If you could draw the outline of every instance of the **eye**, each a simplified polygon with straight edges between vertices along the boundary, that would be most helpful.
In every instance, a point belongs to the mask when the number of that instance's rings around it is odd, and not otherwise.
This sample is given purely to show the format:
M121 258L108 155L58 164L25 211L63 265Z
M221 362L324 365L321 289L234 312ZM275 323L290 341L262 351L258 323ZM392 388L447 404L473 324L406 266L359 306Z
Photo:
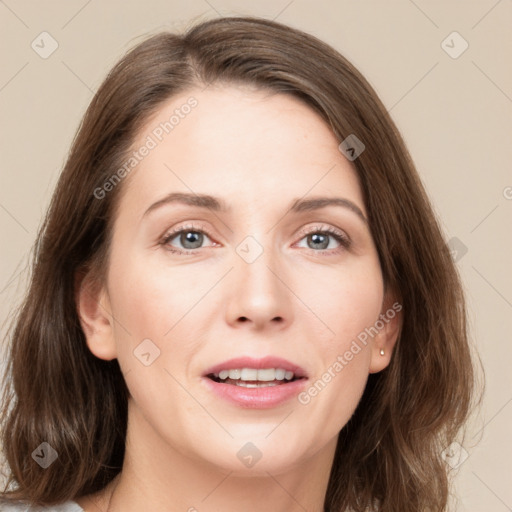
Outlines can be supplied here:
M192 251L201 247L206 236L209 239L207 232L201 227L197 227L193 225L189 225L187 226L183 226L172 231L166 234L160 243L172 252L187 254L191 254ZM177 239L178 243L182 244L182 248L177 248L170 243L173 239Z
M320 253L327 252L328 254L337 253L350 247L351 241L347 235L329 226L315 226L301 232L301 240L306 239L312 243L307 245L313 252ZM206 230L201 226L191 225L179 227L166 234L160 243L168 250L175 253L184 254L194 254L194 250L202 248L205 238L210 239ZM328 251L330 243L332 238L338 243L338 247L332 247ZM177 247L171 243L175 238L182 247Z
M303 237L301 240L306 239L308 244L308 248L312 249L315 252L325 252L329 247L331 240L329 239L333 239L338 243L338 247L331 247L332 251L327 251L330 253L339 253L341 250L350 248L351 242L350 238L344 233L329 226L316 226L301 233Z

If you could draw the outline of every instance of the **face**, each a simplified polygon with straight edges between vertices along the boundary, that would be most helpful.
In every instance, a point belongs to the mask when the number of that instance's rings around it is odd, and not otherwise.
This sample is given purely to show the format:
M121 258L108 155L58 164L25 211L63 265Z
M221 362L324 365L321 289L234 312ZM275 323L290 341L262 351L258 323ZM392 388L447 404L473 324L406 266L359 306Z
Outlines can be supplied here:
M242 447L250 454L249 441L263 454L253 471L280 471L304 461L332 443L352 415L362 395L369 373L384 369L389 359L378 352L384 347L389 353L395 320L382 321L392 302L386 302L377 252L366 221L367 213L355 170L338 148L338 141L326 123L307 106L290 96L228 86L210 86L205 91L192 90L165 103L138 135L133 148L152 147L126 179L115 223L108 276L100 301L107 315L103 325L88 330L88 346L100 359L117 358L129 387L132 421L158 438L162 446L231 471L244 472L238 453ZM260 363L261 368L295 369L293 380L261 388L213 381L206 373L248 368L247 379L257 378L251 369ZM197 106L180 110L179 120L168 133L161 127L193 96ZM200 204L169 198L178 192L193 199L208 195ZM282 371L260 373L259 378L282 378ZM319 204L304 202L321 197L340 202ZM226 364L232 358L256 359ZM272 356L280 361L259 361Z

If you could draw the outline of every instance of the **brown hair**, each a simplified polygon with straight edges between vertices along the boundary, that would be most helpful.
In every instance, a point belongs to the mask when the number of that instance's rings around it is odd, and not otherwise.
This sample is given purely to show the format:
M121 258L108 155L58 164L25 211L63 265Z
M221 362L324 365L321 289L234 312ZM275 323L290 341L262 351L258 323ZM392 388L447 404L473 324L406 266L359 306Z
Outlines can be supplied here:
M15 319L4 383L2 426L3 451L10 470L4 498L44 505L58 503L100 490L120 472L124 457L128 391L117 361L99 360L88 351L77 313L75 278L91 271L99 283L107 270L113 220L124 182L99 201L94 194L126 160L139 130L165 100L188 89L213 83L244 84L272 92L290 94L302 100L324 118L340 142L353 133L366 147L353 164L359 179L386 287L395 290L403 307L403 325L389 366L382 372L371 374L359 406L339 437L325 501L324 511L365 510L369 507L382 512L445 511L449 494L448 469L441 452L460 434L471 410L475 376L467 334L465 303L460 279L432 208L399 131L369 83L341 54L315 37L279 23L253 17L225 17L195 25L182 35L163 33L152 36L128 52L110 72L90 104L76 136L34 247L30 287ZM42 442L48 442L58 454L57 460L44 470L30 456Z

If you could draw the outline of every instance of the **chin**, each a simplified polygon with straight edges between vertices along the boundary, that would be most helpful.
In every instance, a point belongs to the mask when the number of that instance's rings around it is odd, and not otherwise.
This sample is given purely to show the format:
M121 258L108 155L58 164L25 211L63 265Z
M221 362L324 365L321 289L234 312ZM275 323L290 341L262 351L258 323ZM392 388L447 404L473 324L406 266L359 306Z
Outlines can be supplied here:
M250 437L246 437L242 440L230 439L226 445L216 442L212 442L209 449L201 454L204 458L217 467L240 476L263 476L268 477L268 473L277 474L287 471L303 461L307 457L303 450L304 446L295 444L288 446L284 446L281 438L277 435L272 441L272 437L276 432L266 439L265 438L270 430L266 429L265 435ZM298 450L298 446L303 449Z

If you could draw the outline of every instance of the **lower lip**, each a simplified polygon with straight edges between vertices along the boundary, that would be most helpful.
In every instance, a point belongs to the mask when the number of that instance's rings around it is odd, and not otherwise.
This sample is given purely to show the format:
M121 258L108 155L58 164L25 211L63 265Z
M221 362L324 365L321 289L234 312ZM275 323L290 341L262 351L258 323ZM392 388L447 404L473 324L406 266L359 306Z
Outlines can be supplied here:
M244 387L231 384L219 383L205 376L203 379L210 390L220 397L240 407L263 409L275 407L281 405L299 394L306 384L307 378L298 379L292 382L271 386L251 388Z

